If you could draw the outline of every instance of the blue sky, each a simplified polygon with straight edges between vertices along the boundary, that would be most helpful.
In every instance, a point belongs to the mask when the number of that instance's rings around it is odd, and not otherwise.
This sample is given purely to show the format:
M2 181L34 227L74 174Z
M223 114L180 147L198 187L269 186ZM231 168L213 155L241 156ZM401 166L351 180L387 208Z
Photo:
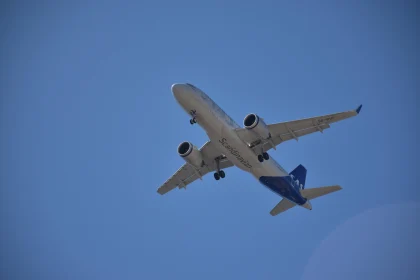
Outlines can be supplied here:
M338 279L329 274L331 265L340 273L356 266L369 272L342 273L342 279L385 279L379 270L405 264L404 272L415 268L410 261L418 257L418 208L419 204L417 130L419 44L416 35L415 1L353 1L346 3L331 1L207 1L170 1L96 2L59 4L51 1L42 5L28 2L3 4L1 17L0 120L1 274L7 279L306 279L312 274L324 279ZM359 116L334 125L327 131L282 144L271 155L289 171L301 163L308 169L307 188L340 183L344 190L313 202L313 211L296 208L274 218L268 213L280 198L255 181L252 176L234 168L226 170L227 178L217 182L210 176L185 190L176 190L164 196L157 195L156 189L184 163L176 152L177 145L185 139L200 147L208 138L200 126L190 126L188 117L173 98L169 87L176 82L190 82L201 88L240 124L247 113L255 112L271 123L297 119L354 109L360 104L365 105ZM392 252L399 249L402 253L395 259ZM362 258L369 251L370 259Z

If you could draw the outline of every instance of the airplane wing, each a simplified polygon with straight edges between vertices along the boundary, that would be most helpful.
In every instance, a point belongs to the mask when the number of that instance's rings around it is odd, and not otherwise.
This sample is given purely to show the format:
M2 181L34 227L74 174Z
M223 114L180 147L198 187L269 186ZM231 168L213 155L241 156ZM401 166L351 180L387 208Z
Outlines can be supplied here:
M185 187L198 179L202 179L202 177L208 173L217 170L215 158L219 158L219 169L225 169L234 165L231 162L215 148L211 141L207 141L200 149L204 160L204 166L198 169L191 165L186 163L173 174L163 185L158 188L157 192L162 195L172 190L177 187L180 189L183 188L187 189Z
M273 124L267 125L271 136L271 140L263 140L261 139L251 131L245 128L240 128L236 130L238 136L252 148L258 149L260 150L262 146L264 152L276 147L278 145L283 142L294 139L297 141L300 137L316 132L323 132L323 130L330 128L330 124L352 117L358 115L361 109L362 105L361 105L355 110L310 118Z

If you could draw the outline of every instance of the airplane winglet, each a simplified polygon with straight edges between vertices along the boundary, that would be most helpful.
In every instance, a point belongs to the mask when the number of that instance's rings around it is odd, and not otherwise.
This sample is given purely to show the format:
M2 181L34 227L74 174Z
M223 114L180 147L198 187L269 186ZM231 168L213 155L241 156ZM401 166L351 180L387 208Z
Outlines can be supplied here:
M362 106L361 104L355 111L358 113L356 114L359 114L361 110Z

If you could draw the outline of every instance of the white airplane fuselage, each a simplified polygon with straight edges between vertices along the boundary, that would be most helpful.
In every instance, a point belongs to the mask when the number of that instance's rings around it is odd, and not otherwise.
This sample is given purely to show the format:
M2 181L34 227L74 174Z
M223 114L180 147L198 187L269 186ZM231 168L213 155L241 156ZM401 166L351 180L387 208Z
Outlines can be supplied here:
M173 95L182 108L190 115L192 110L196 112L195 118L197 122L206 132L212 143L214 143L221 154L225 155L234 165L243 170L250 173L261 183L266 186L274 192L302 206L308 201L300 195L299 189L286 171L270 156L268 160L261 162L258 160L257 155L237 134L235 130L241 127L230 117L209 97L201 90L189 84L173 84L172 89ZM265 178L269 180L272 178L281 178L281 180L271 181L267 181Z

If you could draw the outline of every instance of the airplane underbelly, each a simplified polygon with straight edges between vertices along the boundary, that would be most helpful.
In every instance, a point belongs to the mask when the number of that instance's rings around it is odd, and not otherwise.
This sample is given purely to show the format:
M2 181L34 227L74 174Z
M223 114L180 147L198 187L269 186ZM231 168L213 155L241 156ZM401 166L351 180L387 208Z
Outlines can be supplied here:
M212 141L214 137L214 136L218 136L222 135L222 131L224 126L223 122L220 121L211 109L210 107L206 106L206 104L201 104L200 108L198 112L198 120L200 125L206 132L209 136Z
M260 177L267 176L286 176L289 174L271 157L270 156L269 160L264 160L264 162L259 166L252 168L251 172L255 178L259 180Z
M245 143L237 136L233 129L227 126L222 126L220 134L209 134L210 139L217 145L219 150L236 166L241 169L245 171L250 172L252 168L259 164L256 156L253 151L249 149Z
M224 115L217 113L217 111L206 103L199 101L193 101L192 105L197 112L197 117L198 123L206 132L212 142L216 145L217 149L229 159L234 165L243 170L252 173L252 170L256 168L259 169L263 167L264 163L260 163L257 158L257 156L239 137L234 130L235 128Z

